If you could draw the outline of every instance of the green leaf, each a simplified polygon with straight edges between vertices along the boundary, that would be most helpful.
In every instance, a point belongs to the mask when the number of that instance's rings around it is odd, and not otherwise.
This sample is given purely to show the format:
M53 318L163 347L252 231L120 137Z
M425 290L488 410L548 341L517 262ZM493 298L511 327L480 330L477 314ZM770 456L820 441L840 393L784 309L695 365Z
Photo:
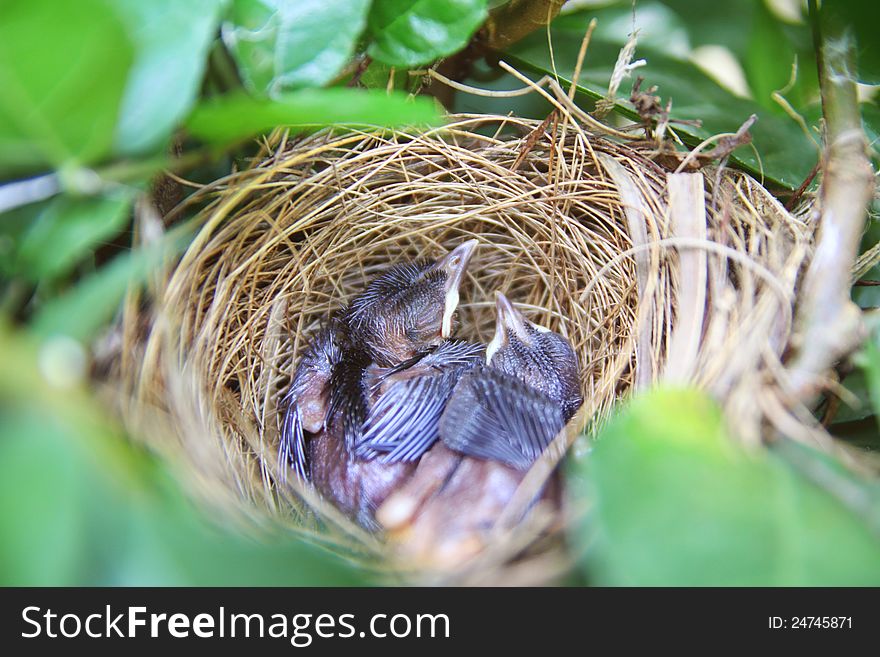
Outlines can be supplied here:
M865 131L869 142L873 148L872 157L876 168L878 162L878 156L876 153L877 144L880 143L880 106L875 102L867 102L860 105Z
M747 56L750 30L758 5L763 4L764 0L748 0L732 3L720 2L712 3L699 0L663 0L663 5L679 16L688 32L691 43L695 46L710 45L719 45L729 49L738 59L742 60ZM643 4L639 2L636 6L636 14L641 13ZM605 10L599 10L599 21L604 20L603 15Z
M846 375L845 379L841 382L843 386L855 399L846 398L837 409L832 421L832 427L837 424L862 420L875 414L870 399L867 380L863 371L856 370ZM834 428L830 431L834 434Z
M64 335L85 342L112 318L125 294L130 288L143 282L150 273L155 272L164 260L180 252L189 241L188 229L183 225L174 231L167 233L162 240L148 246L122 253L90 275L80 280L73 289L45 304L35 318L32 327L34 333L41 336Z
M880 84L880 52L876 45L876 28L880 21L880 7L877 3L860 0L834 0L834 2L824 2L820 4L823 24L832 26L839 25L846 26L851 33L855 36L857 44L857 68L859 81L868 84Z
M182 120L195 102L204 72L206 56L218 28L220 11L226 0L148 0L113 0L114 7L118 9L136 48L134 63L126 87L115 137L115 151L124 155L136 155L158 150L164 146L177 123Z
M583 564L593 579L602 584L653 585L877 585L880 581L880 539L849 509L787 465L759 450L748 454L726 436L720 411L707 396L694 391L660 390L634 400L603 430L591 455L575 465L574 493L590 504L591 512L573 536L584 552Z
M265 521L248 527L247 533L214 525L183 494L166 469L124 437L106 409L81 384L57 387L44 377L45 354L52 341L38 342L0 323L0 585L364 585L365 576L340 557L308 543L290 532L267 532Z
M637 30L639 46L654 49L674 57L686 58L690 51L690 40L687 23L664 3L648 1L639 1L634 15L632 3L621 3L588 12L575 12L563 10L563 14L555 20L554 25L564 25L581 31L582 36L591 17L596 17L598 22L591 38L605 42L617 44L622 47L628 40L631 33Z
M645 58L648 64L636 72L646 78L643 88L653 85L659 86L658 95L673 99L672 119L702 120L702 128L675 126L676 131L692 146L714 134L735 132L752 113L758 114L758 121L750 130L755 148L760 155L760 162L749 147L738 149L731 159L754 175L789 188L798 187L816 162L818 155L815 145L804 135L797 123L786 116L777 114L749 100L738 97L723 88L693 64L647 48L637 48L636 58ZM554 24L552 30L555 65L555 72L552 64L545 34L531 34L503 55L514 66L544 74L557 74L564 87L569 84L583 36L586 15L570 15ZM590 102L605 95L619 51L619 44L592 39L578 86L581 95L579 103L589 106ZM632 109L627 102L616 107L623 115L633 117ZM619 94L628 100L629 90L625 81Z
M374 40L367 52L374 58L392 66L411 67L428 63L438 58L454 53L464 47L486 18L487 14L486 0L374 0L369 16L369 30Z
M189 120L188 127L193 136L209 142L227 143L281 126L317 126L339 124L352 124L386 126L437 123L439 118L435 103L427 98L411 98L399 93L388 94L378 91L336 88L317 90L303 90L282 96L276 101L256 99L243 95L233 95L206 102L196 108Z
M223 40L235 58L246 86L255 93L278 97L283 91L297 88L323 85L335 78L352 56L357 40L365 26L369 0L298 0L294 2L279 0L234 0L228 21L223 25Z
M861 351L857 356L857 362L861 368L865 379L871 406L880 423L880 322L875 318L869 325L870 333Z
M101 197L76 197L69 195L62 195L26 208L31 215L30 223L20 236L14 260L14 270L35 281L54 278L64 275L85 255L102 242L118 234L128 222L133 192L126 189Z
M83 486L77 476L78 462L51 454L65 454L66 445L58 440L59 428L53 422L34 413L11 413L7 411L1 414L0 431L0 582L7 586L16 585L58 586L76 584L76 574L83 563Z
M770 445L771 455L782 460L815 484L825 490L861 518L876 535L880 535L880 480L856 473L851 470L832 455L822 450L791 439L781 438Z
M754 98L761 105L775 111L780 110L771 98L772 93L785 87L791 75L791 67L795 57L794 48L787 38L778 19L774 17L763 3L758 3L758 8L754 15L753 24L749 31L750 37L747 56L744 63L746 76Z
M396 90L406 90L421 83L416 76L410 76L406 70L394 67L375 60L373 60L361 74L359 82L363 87L370 89L378 89L383 90L388 88L389 80L393 77L392 84L392 88Z
M34 170L41 167L91 164L106 156L113 142L114 129L132 55L132 48L120 19L105 2L98 0L79 0L75 2L55 2L48 0L2 0L0 26L0 174Z

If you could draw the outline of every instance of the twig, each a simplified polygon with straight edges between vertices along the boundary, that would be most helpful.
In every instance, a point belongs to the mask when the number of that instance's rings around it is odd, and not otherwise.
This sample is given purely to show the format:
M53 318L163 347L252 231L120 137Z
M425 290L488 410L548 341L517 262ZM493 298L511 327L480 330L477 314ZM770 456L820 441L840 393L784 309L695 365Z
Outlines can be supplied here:
M593 32L597 25L597 19L592 17L584 36L579 51L569 90L569 99L573 101L581 73L583 63Z
M812 183L819 171L821 166L821 160L816 163L811 171L799 187L785 205L786 210L792 211L811 183Z
M856 257L869 203L872 197L874 177L867 154L867 140L862 130L853 67L855 45L847 36L833 37L820 35L818 11L814 1L810 5L818 55L821 96L826 129L826 150L824 158L820 224L815 252L805 276L796 319L798 333L797 352L788 365L793 394L802 402L811 403L821 391L821 377L835 362L854 349L861 340L862 329L859 308L850 300L851 270Z
M0 186L0 214L15 208L51 198L61 191L61 185L59 177L55 172L24 180L11 182Z

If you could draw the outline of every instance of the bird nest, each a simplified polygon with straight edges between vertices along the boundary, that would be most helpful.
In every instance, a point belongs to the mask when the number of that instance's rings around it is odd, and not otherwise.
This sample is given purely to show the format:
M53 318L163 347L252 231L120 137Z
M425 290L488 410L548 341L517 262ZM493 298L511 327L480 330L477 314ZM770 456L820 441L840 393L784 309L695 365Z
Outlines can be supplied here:
M297 359L316 327L375 275L402 258L435 257L470 238L480 241L462 287L459 337L486 342L494 330L494 290L503 291L531 320L566 335L580 359L585 404L568 428L566 439L575 451L622 397L659 382L696 385L711 392L737 420L734 434L746 442L758 442L773 411L766 401L777 384L778 367L792 334L792 310L799 279L812 250L813 225L788 211L752 177L734 170L707 167L679 175L656 163L654 144L633 145L593 133L569 114L547 123L507 116L460 115L433 131L323 131L297 140L277 131L251 167L199 191L198 233L186 252L137 307L151 312L128 313L125 333L138 350L122 359L120 376L131 401L124 411L132 430L179 466L196 490L225 513L264 523L270 518L372 560L391 554L380 536L358 528L312 494L284 480L277 456L284 397ZM498 564L522 558L530 541L507 532L504 549L487 541L486 553ZM555 566L564 568L564 554L544 540L541 555L556 554ZM529 527L530 537L545 536L552 521Z

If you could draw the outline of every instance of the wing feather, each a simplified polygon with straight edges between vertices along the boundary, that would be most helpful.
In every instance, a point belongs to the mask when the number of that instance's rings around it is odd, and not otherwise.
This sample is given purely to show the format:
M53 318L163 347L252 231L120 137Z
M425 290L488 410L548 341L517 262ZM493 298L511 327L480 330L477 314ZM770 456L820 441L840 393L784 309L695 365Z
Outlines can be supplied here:
M483 346L464 342L449 341L421 358L407 369L395 368L390 375L397 377L372 407L364 424L362 437L357 453L366 458L381 453L382 462L412 461L417 459L439 439L439 418L462 373L476 366L481 361Z
M516 378L488 368L483 368L462 377L444 412L440 422L440 437L452 449L474 457L500 461L518 469L526 469L535 461L564 426L562 411L558 403Z

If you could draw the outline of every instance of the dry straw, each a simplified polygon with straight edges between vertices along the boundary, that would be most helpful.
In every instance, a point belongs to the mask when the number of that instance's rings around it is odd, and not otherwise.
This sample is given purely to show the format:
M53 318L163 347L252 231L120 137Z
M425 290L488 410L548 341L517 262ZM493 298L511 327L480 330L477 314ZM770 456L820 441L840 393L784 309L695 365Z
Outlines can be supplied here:
M787 404L782 356L792 336L792 311L798 283L812 250L813 224L790 213L752 177L730 170L675 174L657 166L650 147L632 147L593 132L560 95L552 120L542 122L506 116L452 116L444 127L426 131L322 132L292 141L278 131L254 166L200 191L199 233L185 254L151 290L148 320L130 304L124 335L133 348L117 367L129 401L124 411L132 430L170 458L214 507L252 523L284 523L392 572L398 566L374 557L385 553L381 539L357 528L318 500L308 499L315 512L305 510L300 492L278 482L279 408L299 353L321 320L340 306L372 276L399 259L437 255L471 237L480 240L462 294L460 313L463 338L487 341L493 326L493 290L502 290L535 321L568 335L580 358L586 402L568 437L590 430L628 393L661 381L697 385L711 392L735 419L735 434L746 443L759 443L769 422L805 435L815 431ZM505 581L542 581L564 566L563 554L549 547L536 553L527 574L509 570ZM489 545L481 562L507 563L540 532L533 530ZM469 582L481 571L472 562L457 574Z

